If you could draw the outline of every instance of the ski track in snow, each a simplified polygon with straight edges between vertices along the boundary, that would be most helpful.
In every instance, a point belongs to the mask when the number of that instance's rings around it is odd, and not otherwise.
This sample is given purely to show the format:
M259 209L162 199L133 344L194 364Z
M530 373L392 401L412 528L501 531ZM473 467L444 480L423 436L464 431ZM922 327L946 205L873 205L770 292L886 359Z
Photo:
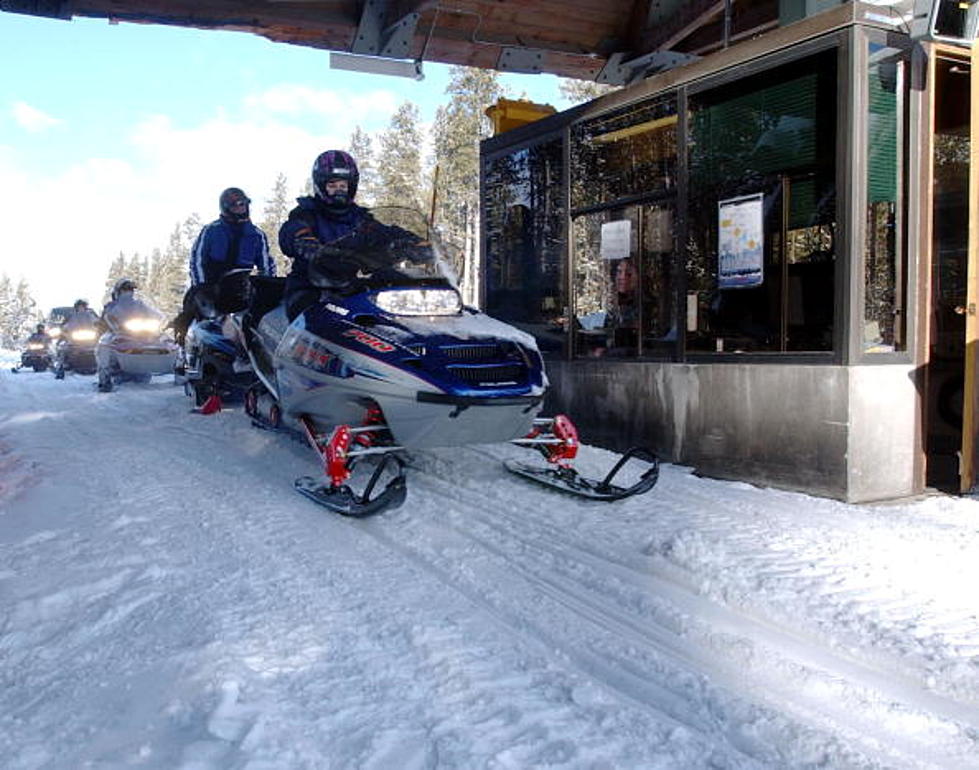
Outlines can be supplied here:
M237 408L207 418L189 413L190 401L164 378L98 395L87 377L4 373L0 372L0 692L0 768L140 768L192 770L295 768L979 768L979 626L975 590L979 577L979 502L940 496L888 505L860 506L696 477L683 467L663 465L660 482L648 495L612 504L581 501L516 479L502 468L502 458L533 456L506 444L412 454L405 506L367 520L343 519L291 491L294 477L318 472L317 460L305 445L253 427ZM578 468L597 476L614 462L614 454L585 446Z

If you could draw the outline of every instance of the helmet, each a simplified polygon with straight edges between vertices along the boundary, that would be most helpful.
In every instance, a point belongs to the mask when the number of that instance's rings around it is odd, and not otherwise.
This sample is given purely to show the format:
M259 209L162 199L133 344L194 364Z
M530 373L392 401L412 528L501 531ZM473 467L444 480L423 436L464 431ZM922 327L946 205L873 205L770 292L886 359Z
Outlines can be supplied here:
M42 323L38 323L36 327L36 332L39 333L43 333L45 330L45 325Z
M219 197L219 204L221 216L234 221L243 221L249 219L249 205L251 201L240 188L232 187L224 190ZM240 204L244 202L244 211L240 210Z
M352 202L356 194L359 180L359 173L356 163L351 155L341 150L329 150L320 154L314 162L312 172L312 182L316 195L330 207L340 209L344 208ZM343 179L348 182L348 190L346 194L341 193L332 195L327 194L326 187L326 182Z
M115 284L112 290L111 295L112 300L117 300L122 292L134 292L137 287L136 283L130 279L126 278L120 278Z
M77 311L82 307L87 308L88 304L87 300L83 299L77 299L73 305L73 309Z

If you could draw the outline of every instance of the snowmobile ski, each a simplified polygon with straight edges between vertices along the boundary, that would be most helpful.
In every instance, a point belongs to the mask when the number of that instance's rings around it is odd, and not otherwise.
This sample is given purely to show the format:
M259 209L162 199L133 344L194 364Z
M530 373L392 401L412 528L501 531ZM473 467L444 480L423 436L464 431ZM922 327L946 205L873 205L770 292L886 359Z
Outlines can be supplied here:
M309 476L297 478L294 483L296 490L301 494L332 511L342 515L357 518L365 517L398 507L403 504L407 492L403 461L396 455L386 454L375 469L364 491L358 495L346 483L336 486L320 482ZM396 475L379 494L370 497L384 469L393 463L396 467Z
M515 460L507 460L503 463L507 469L518 475L555 489L593 500L611 502L647 492L654 487L658 480L659 470L659 463L655 455L640 447L634 447L624 454L605 478L599 481L583 477L573 468L565 466L547 467L537 467ZM624 487L611 483L626 461L632 458L641 459L651 464L636 483L628 487Z
M355 437L387 429L383 424L374 424L361 428L352 428L346 425L337 426L327 437L318 433L311 419L304 415L298 419L309 443L321 458L328 483L319 482L308 476L298 478L293 485L301 494L337 513L353 517L364 517L400 506L406 498L405 468L403 459L395 453L403 448L395 446L380 447L361 446ZM381 457L363 490L359 495L346 482L350 479L355 463L368 453ZM377 495L372 494L387 469L394 474Z
M560 414L552 418L535 419L532 431L524 438L510 441L516 445L536 449L545 457L552 467L537 467L515 460L504 461L505 467L513 473L550 487L582 497L609 502L648 492L657 483L659 474L659 461L655 454L643 447L633 447L622 456L602 481L582 477L571 465L577 454L579 443L576 427L566 415ZM650 466L635 484L628 487L617 486L612 482L627 462L633 458L648 462Z

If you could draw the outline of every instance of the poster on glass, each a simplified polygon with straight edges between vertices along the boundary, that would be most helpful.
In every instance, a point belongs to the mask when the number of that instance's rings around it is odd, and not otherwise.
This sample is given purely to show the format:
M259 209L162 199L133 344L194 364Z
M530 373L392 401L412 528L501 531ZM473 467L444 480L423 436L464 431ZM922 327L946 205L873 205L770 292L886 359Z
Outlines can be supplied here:
M763 284L763 193L718 201L718 285L720 289L755 287Z

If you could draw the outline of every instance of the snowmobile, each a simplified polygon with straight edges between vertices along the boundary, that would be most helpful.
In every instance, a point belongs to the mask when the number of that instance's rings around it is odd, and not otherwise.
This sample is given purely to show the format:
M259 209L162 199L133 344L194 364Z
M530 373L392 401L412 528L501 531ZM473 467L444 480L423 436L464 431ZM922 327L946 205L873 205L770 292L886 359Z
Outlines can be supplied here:
M21 362L19 366L12 367L11 371L16 373L23 369L31 369L35 372L42 372L47 370L51 366L52 362L49 346L43 342L35 341L28 341L25 349L21 354Z
M175 367L176 380L183 385L186 393L194 398L196 410L207 415L220 409L224 401L243 399L245 392L256 380L244 351L238 327L231 321L228 308L240 307L247 303L247 296L239 297L236 293L249 288L247 277L249 270L238 269L230 271L214 286L197 293L194 299L197 313L187 330Z
M321 290L320 299L289 321L282 300L285 279L251 276L253 291L247 313L236 314L258 382L245 393L245 410L257 427L292 431L303 436L320 458L326 478L301 477L294 482L297 491L333 511L356 518L399 506L406 497L405 456L411 450L508 441L538 450L550 465L538 467L511 460L505 463L510 472L592 500L613 500L649 491L658 480L658 460L644 448L631 449L601 482L582 477L571 465L579 446L576 430L568 416L539 417L548 383L534 338L463 303L450 272L420 213L393 208L376 210L363 228L325 248L309 263L310 281ZM637 482L627 488L613 484L615 475L631 457L649 464ZM357 472L364 489L354 492L352 474L360 461L369 467L366 473ZM386 232L425 234L387 240ZM383 234L381 239L364 237L364 229ZM336 278L341 265L345 278Z
M102 392L110 392L117 383L128 382L146 383L155 375L173 373L178 350L176 343L161 331L163 320L162 314L137 296L127 293L112 302L104 309L104 321L108 328L98 341L96 356L98 364L98 389Z
M64 379L66 372L72 372L83 375L93 375L97 369L95 350L99 336L99 329L95 322L73 325L69 323L59 329L55 346L54 374L56 379ZM52 337L55 330L51 329Z

